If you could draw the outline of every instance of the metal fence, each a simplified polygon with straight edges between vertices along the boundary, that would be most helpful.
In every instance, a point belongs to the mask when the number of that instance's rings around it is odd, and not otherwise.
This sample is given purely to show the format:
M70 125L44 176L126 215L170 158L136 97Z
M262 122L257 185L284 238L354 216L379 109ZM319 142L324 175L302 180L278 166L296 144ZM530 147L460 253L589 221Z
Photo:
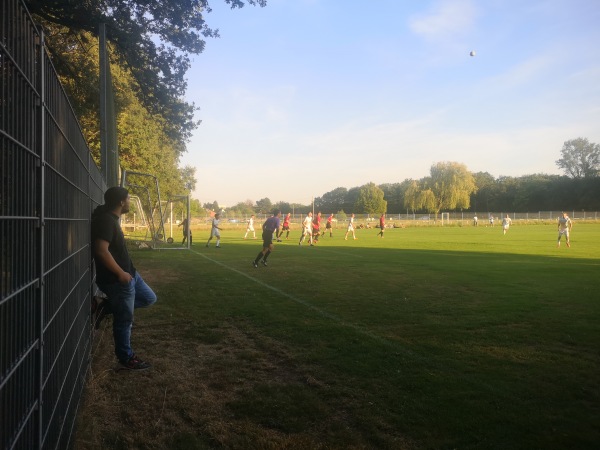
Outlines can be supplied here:
M451 224L466 224L473 223L475 215L477 215L479 225L484 225L490 222L490 217L494 218L494 223L499 224L507 213L512 221L523 222L537 222L541 223L554 222L561 216L563 211L514 212L489 212L481 213L455 212L444 212L444 222L448 221ZM419 224L442 224L442 212L436 218L435 214L427 213L386 214L386 222L396 221L408 224L412 223ZM237 228L245 228L250 215L235 216L225 212L222 216L222 223L226 226ZM572 220L600 221L600 212L588 211L566 211ZM355 223L378 223L379 215L355 214ZM197 226L204 224L208 227L212 219L206 216L194 218L192 223ZM336 213L335 218L336 224L345 226L350 214L341 215ZM299 224L303 221L306 215L296 213L291 216L291 223ZM255 214L255 223L260 226L271 214ZM325 222L330 213L322 214L322 220Z
M100 202L105 187L100 173L93 161L77 120L45 50L43 33L37 29L21 0L0 0L0 221L1 243L0 332L0 449L68 449L89 363L91 339L90 302L94 277L89 243L91 210Z

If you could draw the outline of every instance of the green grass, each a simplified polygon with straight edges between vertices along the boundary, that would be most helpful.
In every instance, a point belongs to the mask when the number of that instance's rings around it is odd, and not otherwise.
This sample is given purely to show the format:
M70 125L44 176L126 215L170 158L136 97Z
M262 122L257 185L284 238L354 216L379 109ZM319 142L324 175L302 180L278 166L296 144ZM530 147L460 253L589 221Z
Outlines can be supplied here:
M386 230L385 239L377 239L375 229L357 231L358 240L344 241L342 229L331 239L325 235L316 247L297 246L298 230L274 250L267 268L254 269L250 263L262 246L260 240L242 240L243 231L224 231L221 249L204 247L204 234L195 231L193 251L135 251L132 256L145 279L156 291L160 301L153 308L137 313L133 339L136 350L156 364L142 390L137 376L114 382L115 375L93 381L92 399L146 395L149 405L162 405L158 425L139 431L91 419L87 403L80 416L80 428L89 436L106 433L118 441L148 439L143 448L177 448L177 442L188 442L189 448L557 448L595 448L600 440L600 325L600 224L575 224L571 248L556 248L556 225L514 225L504 237L500 227L426 227ZM102 372L110 352L110 331L95 361L95 373ZM78 438L79 448L93 448L97 439ZM182 390L178 401L165 393Z

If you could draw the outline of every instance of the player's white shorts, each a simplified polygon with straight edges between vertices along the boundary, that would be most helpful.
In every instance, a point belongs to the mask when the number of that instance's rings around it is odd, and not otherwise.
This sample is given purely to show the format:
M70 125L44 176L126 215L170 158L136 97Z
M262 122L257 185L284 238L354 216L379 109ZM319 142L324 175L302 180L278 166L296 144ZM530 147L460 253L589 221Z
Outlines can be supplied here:
M504 226L503 224L503 229L506 230L508 230L510 226L509 224L505 224Z
M354 230L354 226L351 224L349 225L348 226L347 231L350 232Z
M247 228L247 232L248 231L254 232L255 230L253 226L248 226Z
M567 229L563 229L565 230L559 230L558 235L559 240L563 234L568 240L569 238L569 230Z
M214 237L220 238L220 230L216 228L213 228L212 231L211 236Z
M307 235L305 234L311 235L312 233L312 228L310 227L304 227L303 230L303 235Z

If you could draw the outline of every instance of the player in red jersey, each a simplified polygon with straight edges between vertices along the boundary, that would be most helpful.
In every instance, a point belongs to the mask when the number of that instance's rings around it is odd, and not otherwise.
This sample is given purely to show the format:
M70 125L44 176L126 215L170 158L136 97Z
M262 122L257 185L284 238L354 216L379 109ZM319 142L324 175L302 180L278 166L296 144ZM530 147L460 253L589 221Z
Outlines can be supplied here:
M330 236L331 238L332 236L333 223L332 222L334 218L334 214L329 214L331 215L327 218L326 225L326 230L325 232L324 230L322 234L323 236L327 230L328 232L329 230Z
M290 228L291 214L291 213L289 213L285 216L281 230L278 235L277 238L277 242L282 242L281 237L284 231L286 231L286 239L290 238L289 237Z
M320 234L321 212L319 211L313 220L313 225L312 229L313 235L313 239L314 243L317 243L320 235Z
M379 235L382 239L384 237L385 225L385 214L382 214L380 217L379 222L380 232L378 233L378 237Z

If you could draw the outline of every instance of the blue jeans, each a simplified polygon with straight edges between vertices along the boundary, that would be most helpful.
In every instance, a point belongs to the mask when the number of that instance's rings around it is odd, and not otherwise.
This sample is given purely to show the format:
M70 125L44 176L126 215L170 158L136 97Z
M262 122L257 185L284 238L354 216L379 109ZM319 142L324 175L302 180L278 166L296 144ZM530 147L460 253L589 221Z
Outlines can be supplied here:
M134 353L130 345L131 331L135 308L141 308L150 306L155 303L157 299L156 295L148 285L144 281L137 271L135 277L127 284L116 283L112 284L104 284L98 283L98 287L107 295L111 311L113 314L113 335L115 346L115 353L119 361L126 362Z

